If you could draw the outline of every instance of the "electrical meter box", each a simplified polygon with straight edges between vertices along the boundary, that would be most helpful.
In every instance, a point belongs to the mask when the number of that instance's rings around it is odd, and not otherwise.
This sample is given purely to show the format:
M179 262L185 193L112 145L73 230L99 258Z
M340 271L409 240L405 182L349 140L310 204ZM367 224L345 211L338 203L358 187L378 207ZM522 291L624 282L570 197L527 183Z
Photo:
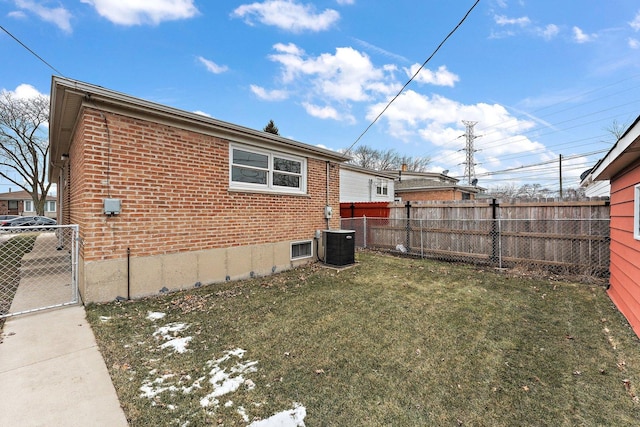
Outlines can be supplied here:
M115 215L120 214L121 208L121 199L116 199L106 198L108 199L104 199L104 214L109 215Z

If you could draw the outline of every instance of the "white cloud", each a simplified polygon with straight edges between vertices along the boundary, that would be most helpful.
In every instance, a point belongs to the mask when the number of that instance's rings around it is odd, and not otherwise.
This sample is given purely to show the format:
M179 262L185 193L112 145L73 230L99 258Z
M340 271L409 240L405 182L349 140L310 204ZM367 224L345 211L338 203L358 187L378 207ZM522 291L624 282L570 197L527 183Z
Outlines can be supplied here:
M628 46L632 49L639 49L640 47L640 40L633 38L629 38L628 41Z
M320 95L336 101L364 101L370 99L372 92L379 92L387 87L378 85L384 76L384 71L375 67L371 62L368 56L350 47L337 48L335 54L322 54L316 57L308 57L303 50L292 44L286 45L278 44L273 46L278 53L269 56L272 61L280 63L282 68L282 79L284 83L292 83L296 79L309 79L309 85L311 90Z
M437 95L430 97L408 89L390 106L382 117L381 122L386 123L388 133L396 138L419 145L419 141L424 141L440 148L438 152L438 167L448 169L464 161L464 154L458 151L464 147L464 126L460 120L477 121L476 133L479 137L475 147L482 150L476 155L479 163L484 163L486 159L501 159L507 154L546 153L545 146L522 135L536 126L534 122L515 118L502 105L481 103L468 105ZM367 120L373 120L385 106L385 101L368 107ZM491 169L499 169L498 165ZM476 174L481 172L476 168Z
M281 29L297 33L305 31L312 31L316 32L326 30L338 21L340 17L339 13L332 9L327 9L320 13L316 13L315 7L311 4L303 5L291 0L267 0L262 3L256 2L255 3L242 5L235 9L232 14L233 17L244 18L249 25L253 25L254 20L266 25L275 26Z
M22 11L12 11L7 14L8 17L18 19L23 19L27 18L27 14Z
M632 28L632 29L636 31L640 31L640 10L636 15L633 21L629 22L629 24Z
M439 86L446 86L453 87L459 80L459 76L449 71L446 66L441 65L436 72L423 68L416 77L415 81L422 83L431 84ZM413 64L410 69L405 69L407 76L410 77L416 73L420 66L420 64Z
M357 43L365 48L373 51L377 53L402 62L410 62L406 57L390 52L384 49L357 38L353 38Z
M70 12L62 6L53 8L49 8L30 0L14 0L17 7L35 14L44 21L52 23L65 32L70 33L72 32L71 21L72 16ZM20 17L14 14L13 17Z
M354 123L356 119L350 114L342 114L334 108L330 106L325 106L323 107L311 104L312 103L303 103L303 106L308 114L314 117L322 119L331 119L339 121L344 121Z
M287 91L283 90L267 90L262 87L255 85L251 85L250 88L252 92L262 100L273 101L279 101L287 99L288 95Z
M99 14L115 24L129 26L147 24L157 25L164 21L168 21L191 18L195 16L199 13L194 4L194 0L155 0L151 1L139 0L79 0L83 3L93 6Z
M33 86L29 84L21 84L13 91L8 91L3 88L2 92L8 92L12 94L15 98L20 99L29 99L34 98L39 96L43 96L48 98L50 96L47 94L41 93Z
M597 36L596 34L587 34L582 31L579 27L575 26L574 26L572 30L573 32L573 37L574 41L580 44L590 42L594 40Z
M502 28L506 28L498 31L492 30L490 37L492 39L497 39L516 36L521 33L538 37L542 37L546 40L550 40L559 34L560 30L560 27L554 24L548 24L545 26L533 25L533 24L529 17L509 18L503 15L494 15L494 22Z
M526 17L514 18L508 18L503 15L495 15L494 20L497 24L501 26L510 25L514 25L522 27L528 26L531 23L530 18Z
M209 72L216 74L220 74L225 72L229 69L228 68L227 66L221 66L212 61L209 60L201 56L198 56L197 58L199 62L203 64Z
M549 40L558 35L560 30L558 26L554 24L550 24L543 28L536 28L536 30L545 40Z
M355 4L355 0L336 0L336 2L340 5L351 5Z

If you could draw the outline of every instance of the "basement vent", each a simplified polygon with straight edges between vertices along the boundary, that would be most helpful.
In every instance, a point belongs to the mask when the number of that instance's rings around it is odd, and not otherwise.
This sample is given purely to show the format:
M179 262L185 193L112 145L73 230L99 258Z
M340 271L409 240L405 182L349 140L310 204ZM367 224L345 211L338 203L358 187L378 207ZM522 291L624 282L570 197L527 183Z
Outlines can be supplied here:
M311 257L312 255L312 241L305 241L303 242L296 242L291 244L291 260L293 260Z

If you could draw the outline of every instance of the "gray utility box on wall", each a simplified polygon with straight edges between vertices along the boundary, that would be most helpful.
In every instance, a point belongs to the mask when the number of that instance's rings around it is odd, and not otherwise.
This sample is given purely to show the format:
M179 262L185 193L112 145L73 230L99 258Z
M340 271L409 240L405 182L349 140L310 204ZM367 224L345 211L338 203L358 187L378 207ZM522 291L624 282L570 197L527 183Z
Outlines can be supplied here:
M324 230L323 235L325 254L325 263L334 266L344 266L356 263L355 262L355 230Z

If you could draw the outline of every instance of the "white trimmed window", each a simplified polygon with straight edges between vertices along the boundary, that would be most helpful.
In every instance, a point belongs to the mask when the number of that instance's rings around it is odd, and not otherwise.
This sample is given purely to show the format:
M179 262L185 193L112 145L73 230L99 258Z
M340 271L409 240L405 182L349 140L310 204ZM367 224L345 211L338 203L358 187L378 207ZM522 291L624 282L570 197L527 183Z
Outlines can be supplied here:
M378 179L376 182L376 195L379 196L387 196L388 194L388 181L383 179Z
M304 241L302 242L295 242L291 244L291 260L313 257L312 246L312 241Z
M33 203L33 201L31 200L25 200L23 204L23 211L26 212L34 212Z
M56 202L51 200L45 202L45 212L56 212Z
M633 233L636 240L640 240L640 183L634 187L634 221L633 225L634 229Z
M306 193L306 159L274 152L241 146L231 145L230 150L230 187L249 190L261 190L292 193Z

